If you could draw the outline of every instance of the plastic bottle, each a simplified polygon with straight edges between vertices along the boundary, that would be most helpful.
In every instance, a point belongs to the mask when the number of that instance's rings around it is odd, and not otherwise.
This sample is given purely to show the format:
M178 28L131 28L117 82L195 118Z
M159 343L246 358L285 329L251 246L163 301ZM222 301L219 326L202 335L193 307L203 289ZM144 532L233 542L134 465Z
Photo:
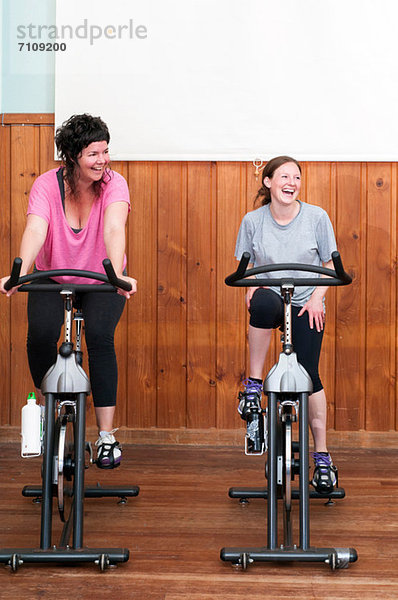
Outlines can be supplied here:
M34 393L30 393L28 396L26 405L24 405L22 409L21 430L22 441L21 442L21 457L30 457L39 456L41 453L41 437L40 433L41 429L41 413L40 406L36 404L36 398Z

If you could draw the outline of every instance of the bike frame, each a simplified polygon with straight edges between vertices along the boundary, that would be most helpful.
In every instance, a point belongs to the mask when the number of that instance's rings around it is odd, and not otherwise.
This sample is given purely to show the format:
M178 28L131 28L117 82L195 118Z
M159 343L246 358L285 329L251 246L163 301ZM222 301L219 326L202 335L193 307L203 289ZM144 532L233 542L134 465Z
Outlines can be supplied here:
M345 273L339 254L336 252L332 255L335 271L310 265L284 264L259 267L246 271L250 258L248 253L244 254L236 272L225 279L227 284L238 287L259 286L280 286L282 298L284 302L284 323L283 346L277 364L272 367L264 381L264 391L268 398L268 447L267 470L267 490L231 488L230 497L244 499L258 497L267 498L267 548L222 548L220 558L240 565L245 569L251 562L283 561L325 562L333 569L347 567L349 563L357 560L356 550L352 548L312 548L310 544L309 465L308 399L312 391L312 381L305 369L297 360L293 347L291 332L291 302L295 286L344 285L351 283L351 277ZM299 546L292 546L290 533L285 533L284 545L278 543L278 441L278 404L282 405L285 395L295 399L298 403L299 443ZM275 278L247 279L252 275L285 270L307 271L322 274L324 278ZM335 490L329 494L321 495L314 491L311 497L344 497L344 490Z
M138 496L139 486L105 487L84 488L85 452L86 400L90 390L89 380L81 365L80 341L82 329L81 317L76 318L76 351L73 350L72 335L73 309L73 297L76 292L87 291L116 292L116 288L130 289L129 284L122 280L117 279L110 261L106 259L103 264L107 275L85 271L71 270L60 270L35 273L19 278L19 274L22 261L15 259L10 279L6 284L6 289L43 278L69 275L99 279L109 285L83 284L36 284L24 285L19 291L58 291L64 298L64 326L65 338L59 349L56 361L43 378L41 389L45 399L45 426L42 481L42 486L25 486L22 492L24 496L41 500L40 549L18 548L0 549L0 561L10 565L12 570L16 571L22 563L61 563L70 565L83 562L95 562L103 571L110 565L129 560L129 550L124 548L86 548L83 543L84 497L119 497L124 504L127 497ZM54 485L54 445L56 413L56 404L66 398L72 399L75 406L75 417L73 422L74 440L73 499L70 516L64 527L59 546L53 545L52 534L52 524ZM73 534L72 547L68 546L71 529Z

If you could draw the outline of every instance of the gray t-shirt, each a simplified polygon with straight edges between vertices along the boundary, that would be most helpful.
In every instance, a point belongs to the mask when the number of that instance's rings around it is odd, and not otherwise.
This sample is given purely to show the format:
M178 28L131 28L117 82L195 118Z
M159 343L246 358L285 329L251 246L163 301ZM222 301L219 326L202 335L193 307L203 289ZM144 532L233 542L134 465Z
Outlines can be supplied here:
M331 253L336 250L336 242L331 222L327 214L322 208L299 201L300 205L300 210L297 216L287 225L280 225L273 218L268 204L246 214L242 221L238 234L235 251L236 258L240 260L244 252L250 253L251 257L250 261L256 267L263 265L283 263L299 263L319 266L331 260ZM314 291L314 287L296 287L292 301L295 306L302 306L307 302ZM317 274L297 271L284 271L283 276L302 277L317 277ZM262 278L282 276L281 272L274 272L256 276ZM280 295L280 288L271 287L272 289Z

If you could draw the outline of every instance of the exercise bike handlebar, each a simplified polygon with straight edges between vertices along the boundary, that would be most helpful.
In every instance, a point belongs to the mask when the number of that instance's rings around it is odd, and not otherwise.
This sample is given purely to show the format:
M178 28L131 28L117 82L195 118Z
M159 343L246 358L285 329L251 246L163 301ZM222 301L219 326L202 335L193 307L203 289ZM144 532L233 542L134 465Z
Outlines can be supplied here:
M334 270L314 265L310 265L293 263L273 264L247 269L250 259L250 253L244 252L236 271L225 278L226 285L235 287L280 286L288 282L296 287L303 286L341 286L351 284L352 278L349 274L345 272L339 252L335 251L332 255ZM248 278L255 275L278 271L288 271L302 271L324 275L325 277L310 278L285 276L277 278Z
M73 269L61 269L45 271L39 271L20 277L20 272L22 264L22 259L18 257L14 259L10 277L4 285L5 290L9 290L13 287L20 286L19 291L58 291L61 289L69 289L73 291L84 292L90 291L111 292L115 292L117 287L127 291L131 291L131 284L117 277L112 264L108 258L103 260L103 264L106 274L89 271ZM105 283L103 284L90 284L58 283L38 284L32 283L44 278L58 277L61 276L70 276L94 279Z

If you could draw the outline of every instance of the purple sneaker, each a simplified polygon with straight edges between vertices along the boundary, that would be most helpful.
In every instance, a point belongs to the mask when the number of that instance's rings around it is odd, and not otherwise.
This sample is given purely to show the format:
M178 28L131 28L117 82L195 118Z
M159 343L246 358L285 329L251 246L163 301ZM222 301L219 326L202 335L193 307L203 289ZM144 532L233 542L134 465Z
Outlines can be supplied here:
M312 456L314 460L314 472L312 482L311 482L317 492L323 494L331 493L337 485L338 472L336 467L333 464L330 454L325 452L320 453L314 452Z
M247 413L252 411L256 412L261 411L261 404L262 384L253 380L249 378L245 380L244 379L243 383L245 390L239 393L238 400L239 398L238 412L243 420L246 420Z
M245 454L262 454L265 450L264 427L264 419L261 404L262 383L253 380L249 378L244 381L245 390L239 393L239 400L238 411L242 419L246 421L247 425L247 430L245 440Z

